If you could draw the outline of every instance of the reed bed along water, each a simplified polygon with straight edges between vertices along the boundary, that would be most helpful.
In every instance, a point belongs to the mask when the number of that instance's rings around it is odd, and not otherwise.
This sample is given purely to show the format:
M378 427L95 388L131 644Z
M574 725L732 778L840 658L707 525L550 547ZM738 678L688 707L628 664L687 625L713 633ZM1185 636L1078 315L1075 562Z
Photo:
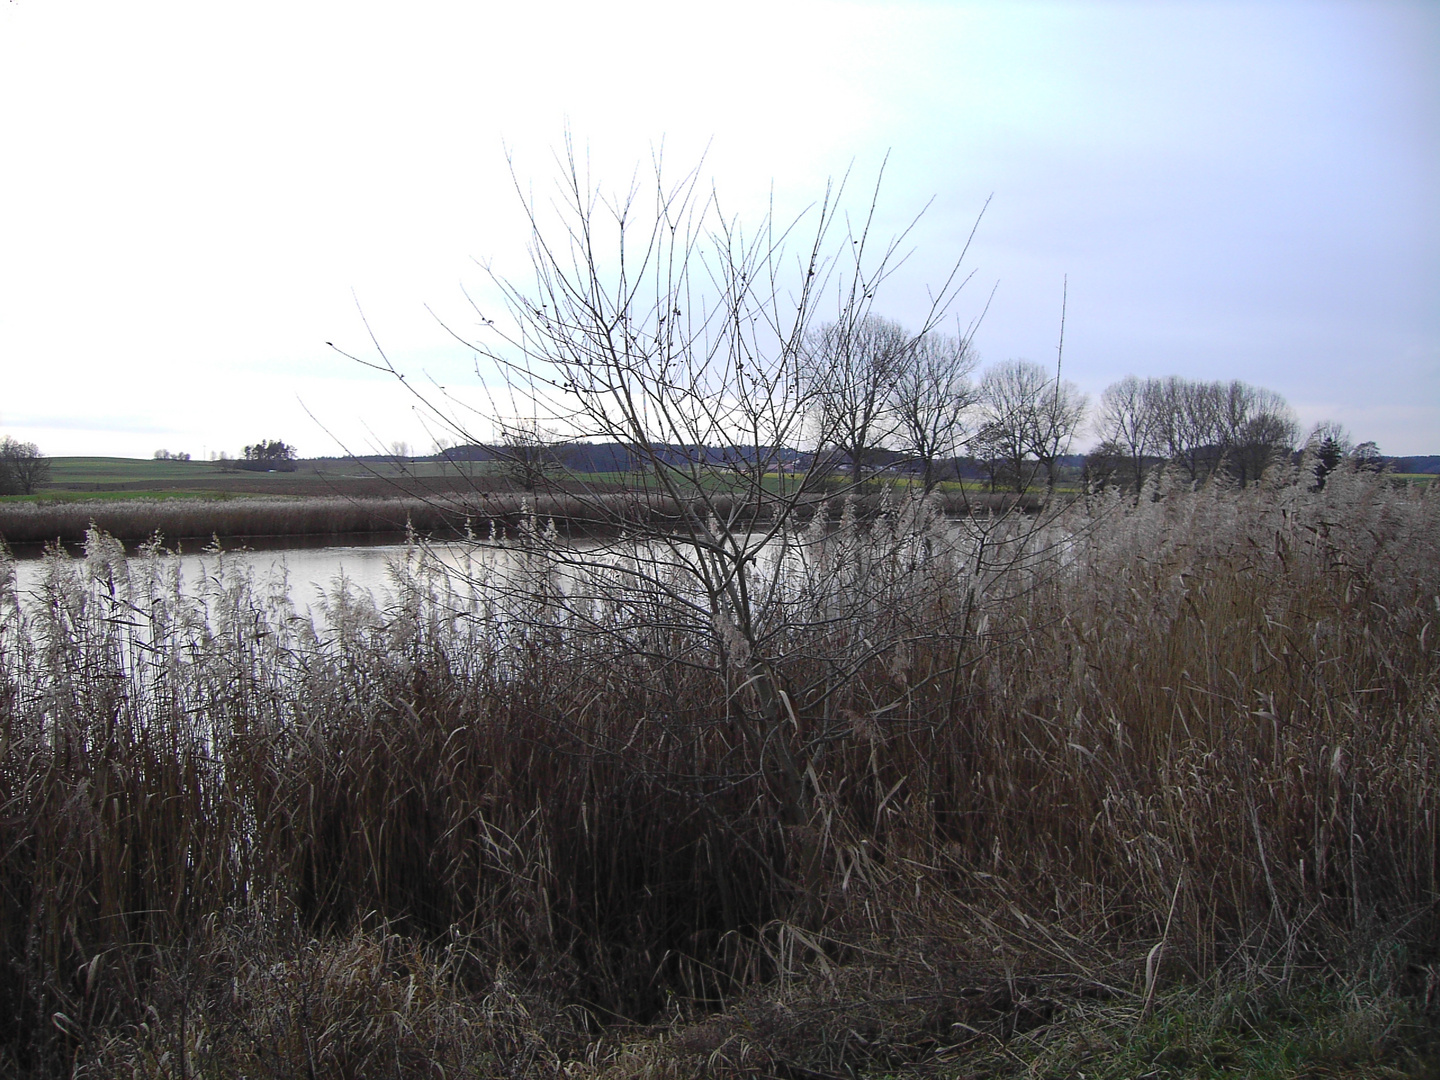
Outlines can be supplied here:
M557 588L542 526L521 530L503 581L483 566L446 574L417 549L394 573L394 603L382 609L336 585L322 631L297 615L282 586L222 564L198 589L182 589L175 560L156 546L128 562L114 537L92 530L84 562L52 559L38 602L22 606L0 565L0 1071L37 1075L238 1076L523 1075L823 1075L962 1060L1091 1008L1117 1010L1139 1032L1187 987L1389 986L1423 1013L1440 971L1440 732L1440 498L1349 474L1314 492L1292 477L1240 491L1215 487L1083 500L1056 514L952 521L910 501L812 532L782 602L761 613L790 712L782 732L805 788L793 806L752 730L725 625L701 633L684 589L655 587L647 610L638 601L655 568L598 568L590 586ZM669 1021L641 1038L622 1023Z
M462 536L467 527L483 535L493 526L514 531L527 515L553 520L564 534L582 536L604 531L620 506L633 514L641 504L656 521L681 521L681 508L672 500L641 492L576 495L560 490L535 493L478 489L471 492L439 492L426 496L367 497L323 496L106 500L22 501L0 503L0 540L12 545L38 545L58 541L79 545L92 527L133 546L158 535L174 540L269 537L331 537L404 531L408 527L428 536ZM1023 506L1034 511L1040 498L955 490L938 496L947 514L988 513ZM879 505L879 493L858 497L860 504ZM604 508L603 521L597 520L596 507ZM765 512L757 508L752 516L763 519Z
M351 498L340 496L311 496L288 498L255 497L218 499L198 498L14 502L0 505L0 537L10 544L42 544L59 540L69 543L83 542L92 527L129 544L141 543L158 534L174 539L276 536L320 536L403 531L408 523L424 531L449 530L464 520L466 505L443 506L422 498Z

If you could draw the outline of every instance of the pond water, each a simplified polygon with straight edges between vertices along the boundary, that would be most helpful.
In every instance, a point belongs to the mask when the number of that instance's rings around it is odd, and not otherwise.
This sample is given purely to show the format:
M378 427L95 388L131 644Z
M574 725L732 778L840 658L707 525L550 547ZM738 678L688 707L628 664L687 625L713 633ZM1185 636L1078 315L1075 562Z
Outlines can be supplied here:
M223 558L229 570L248 570L263 593L265 583L286 581L288 595L297 612L325 623L324 600L342 579L353 593L368 593L382 610L395 600L393 568L414 554L413 548L388 536L388 542L373 542L378 538L329 546L241 547L225 550ZM620 540L581 542L556 569L559 577L550 579L572 598L621 595L612 574L619 573L627 579L636 574L656 584L637 593L642 601L659 592L680 596L699 585L683 570L676 582L677 555L662 543L644 546ZM828 559L813 562L804 550L809 542L772 542L755 534L742 534L745 546L761 541L747 561L746 575L756 574L750 588L766 594L808 581L811 591L826 589L822 579ZM461 571L454 583L461 595L468 593L467 578L483 577L482 592L504 584L514 569L525 576L524 560L514 547L432 540L424 549L446 569ZM215 552L182 547L178 559L183 592L193 596L200 594L207 579L215 576L220 558ZM35 601L46 574L46 560L37 552L18 552L14 563L16 588L23 603ZM529 590L528 577L522 576L516 596ZM82 551L70 551L70 559L84 559Z
M223 558L229 570L250 570L257 584L286 580L289 597L298 612L318 616L323 596L331 593L342 577L352 592L368 592L382 609L394 598L392 567L405 562L416 550L392 536L381 542L358 542L345 544L225 548ZM461 573L456 583L463 593L466 573L484 575L493 582L490 572L514 566L515 549L503 546L452 541L428 541L423 550L448 570ZM587 568L615 562L618 551L632 556L638 549L626 542L582 542L573 549L569 567L560 571L562 579L573 583ZM206 578L216 574L219 556L201 549L188 550L182 545L178 560L184 592L196 596ZM47 569L43 550L26 550L15 553L16 588L23 602L35 599ZM85 557L83 549L77 545L66 549L70 558L80 563ZM128 550L133 565L137 557L132 546Z
M362 543L339 545L227 550L223 556L229 565L239 564L253 570L258 581L288 575L290 596L299 612L314 611L318 600L342 574L353 589L370 592L382 607L392 594L390 568L395 561L405 559L407 545L391 541L382 543ZM215 570L217 556L201 552L183 552L179 556L182 578L190 589ZM16 587L23 598L33 596L46 569L42 557L21 557L16 559ZM435 544L430 548L443 564L453 568L461 562L463 556L459 545ZM483 558L484 548L470 548L473 557L478 550Z

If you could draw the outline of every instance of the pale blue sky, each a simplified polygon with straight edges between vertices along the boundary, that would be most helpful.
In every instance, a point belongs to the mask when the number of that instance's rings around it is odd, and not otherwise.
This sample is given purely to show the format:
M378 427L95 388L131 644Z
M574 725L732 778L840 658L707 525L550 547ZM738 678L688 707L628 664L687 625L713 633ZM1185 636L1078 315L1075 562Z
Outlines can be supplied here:
M1069 278L1066 373L1094 394L1125 373L1245 379L1283 392L1306 424L1333 417L1392 454L1440 451L1440 3L793 3L549 5L256 3L241 6L12 0L0 7L0 428L56 454L236 450L258 437L281 437L312 454L336 447L299 403L350 444L428 441L394 389L335 355L323 343L367 347L351 290L395 361L461 387L473 363L424 310L464 323L462 287L483 287L475 258L516 266L524 248L503 149L511 146L521 178L546 183L566 124L592 150L599 173L620 183L662 138L670 161L691 162L702 152L726 203L753 218L773 185L781 209L800 209L849 166L870 179L888 151L883 227L898 227L934 197L914 237L915 254L878 306L899 320L918 318L922 283L941 277L987 196L995 195L969 260L978 275L956 312L971 315L997 280L996 300L975 342L984 360L1053 359L1063 277Z

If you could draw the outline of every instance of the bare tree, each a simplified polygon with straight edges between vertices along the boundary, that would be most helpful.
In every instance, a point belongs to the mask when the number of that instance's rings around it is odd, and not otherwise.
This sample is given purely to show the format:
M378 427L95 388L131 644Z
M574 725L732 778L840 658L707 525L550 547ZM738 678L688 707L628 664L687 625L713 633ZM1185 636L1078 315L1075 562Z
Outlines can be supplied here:
M969 437L969 423L977 398L977 389L971 380L977 361L968 339L932 332L917 339L907 353L892 389L892 406L902 447L920 466L925 494L932 492L940 480L939 464L945 460L957 456Z
M549 481L561 473L555 450L556 439L536 421L519 420L500 424L500 444L492 449L510 480L531 494L544 489Z
M1236 380L1229 382L1200 382L1173 376L1151 384L1156 420L1153 445L1170 460L1184 468L1192 482L1199 482L1224 468L1243 486L1259 479L1268 466L1293 449L1298 430L1292 411L1280 394Z
M905 370L911 366L912 341L906 331L897 324L870 314L851 321L842 319L816 328L806 336L801 375L806 391L813 403L820 431L828 432L832 447L849 465L853 482L860 483L876 451L904 423L893 408L892 391Z
M1293 450L1298 432L1298 425L1287 402L1277 392L1234 381L1221 389L1221 443L1226 459L1242 486L1258 481L1270 465Z
M1212 464L1218 436L1219 403L1215 384L1197 383L1178 376L1169 376L1161 382L1156 392L1157 424L1157 438L1165 457L1185 469L1192 483L1199 481L1206 472L1208 462Z
M1163 439L1164 417L1163 411L1164 385L1159 380L1138 378L1130 375L1104 389L1095 428L1102 441L1100 453L1111 455L1125 463L1121 484L1139 491L1143 485L1147 461L1155 456L1157 448Z
M1066 312L1068 304L1068 277L1064 284L1055 376L1051 390L1039 400L1033 427L1031 452L1046 468L1047 494L1053 493L1058 477L1058 461L1068 452L1076 434L1084 422L1088 409L1088 398L1073 383L1062 380L1062 373Z
M997 475L1016 492L1025 492L1036 479L1040 465L1030 457L1035 410L1039 398L1048 386L1048 375L1038 365L1022 360L1011 360L986 368L979 387L979 407L980 429L986 452L1001 464Z
M1053 492L1058 479L1059 459L1068 453L1078 431L1084 423L1088 408L1088 397L1072 382L1061 379L1057 369L1056 377L1041 395L1034 411L1034 417L1030 429L1030 452L1045 468L1047 491Z
M0 492L30 495L35 493L39 486L50 479L50 460L42 455L37 445L32 442L23 442L7 435L0 442Z
M1006 456L1006 430L998 423L985 419L982 412L977 428L966 441L966 449L985 474L989 491L992 495L1003 485L1008 486L1010 464ZM976 396L978 401L985 388L982 384Z
M407 440L393 440L389 445L389 457L399 474L404 475L409 472L413 463L411 459L411 447Z
M811 566L824 535L800 527L824 516L823 468L795 472L796 453L815 463L832 447L851 449L857 470L886 423L884 394L908 343L903 331L869 314L870 303L892 267L901 238L877 246L870 232L875 207L853 227L837 211L843 183L796 223L763 222L750 232L724 215L695 170L672 182L657 159L652 184L605 196L593 186L570 146L556 195L548 207L520 193L531 228L531 275L525 283L494 275L504 310L479 310L481 337L467 343L504 377L492 399L527 403L527 413L564 438L617 445L629 470L600 484L574 471L555 480L593 541L583 548L544 528L525 533L526 555L564 580L547 594L590 649L610 645L617 674L643 662L702 671L724 688L723 719L742 733L784 824L803 824L811 812L805 758L824 733L800 734L795 702L824 703L826 688L894 643L876 632L828 630L882 617L889 626L902 614L872 598L880 577ZM955 273L937 289L925 331L935 324L959 288ZM453 425L453 414L412 389L435 423ZM835 317L827 329L816 329L822 297ZM824 651L798 662L800 640ZM813 572L814 589L797 591L796 581ZM837 402L858 401L858 421ZM819 354L835 362L833 369L816 369ZM399 374L381 352L377 367Z
M1073 383L1051 376L1041 366L1025 360L1012 360L987 368L979 387L979 417L987 446L1004 462L1006 478L1017 492L1027 491L1044 468L1049 489L1053 489L1057 476L1058 459L1066 453L1084 418L1088 400Z

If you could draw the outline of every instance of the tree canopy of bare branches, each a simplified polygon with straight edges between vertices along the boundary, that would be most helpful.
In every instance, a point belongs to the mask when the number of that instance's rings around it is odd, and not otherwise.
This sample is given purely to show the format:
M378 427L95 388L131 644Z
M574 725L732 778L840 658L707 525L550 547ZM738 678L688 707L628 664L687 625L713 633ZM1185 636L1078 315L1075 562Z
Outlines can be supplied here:
M21 441L7 435L0 442L0 493L33 495L40 485L50 478L50 460L42 455L36 443Z
M935 332L920 336L909 349L906 362L896 378L891 392L897 433L902 447L919 466L925 493L933 491L941 479L940 463L958 456L969 435L977 390L971 378L978 362L969 339Z
M813 404L816 424L857 484L862 480L876 450L896 432L901 424L893 398L894 388L912 366L914 347L909 335L900 325L872 314L856 320L831 322L815 328L806 336L801 373L802 383Z
M977 433L972 442L972 453L994 455L1001 464L1004 480L1018 492L1028 489L1043 468L1048 489L1053 489L1057 478L1059 458L1066 454L1085 417L1088 399L1073 383L1029 361L1013 360L988 367L978 390L979 412Z
M1198 482L1222 470L1243 486L1258 480L1269 465L1293 449L1298 432L1292 411L1279 393L1240 382L1203 382L1174 376L1141 380L1131 375L1105 389L1095 427L1102 440L1096 456L1124 463L1124 470L1111 477L1125 486L1139 487L1148 468L1166 461L1181 467L1191 482Z
M1142 380L1132 374L1106 388L1103 393L1095 426L1101 441L1095 455L1113 459L1120 467L1119 474L1113 477L1123 486L1139 490L1143 484L1147 467L1162 437L1162 411L1160 399L1164 384L1152 379Z

